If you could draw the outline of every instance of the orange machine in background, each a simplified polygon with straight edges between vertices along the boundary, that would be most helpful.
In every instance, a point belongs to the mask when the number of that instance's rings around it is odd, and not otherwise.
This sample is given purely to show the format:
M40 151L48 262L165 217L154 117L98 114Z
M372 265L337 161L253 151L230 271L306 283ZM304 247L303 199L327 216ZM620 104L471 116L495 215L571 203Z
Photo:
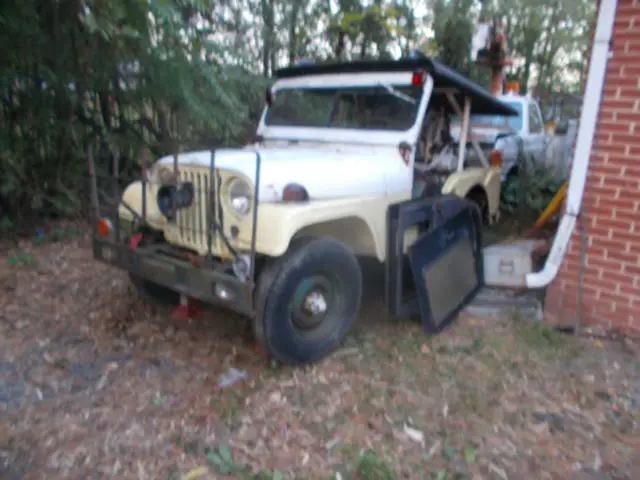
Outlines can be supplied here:
M487 30L485 23L480 23L476 31L476 35L481 37L486 35L486 40L485 47L477 50L476 62L478 65L490 68L492 73L490 89L493 95L497 96L503 94L504 76L504 67L511 65L512 61L508 56L508 48L507 41L502 22L499 16L494 16Z

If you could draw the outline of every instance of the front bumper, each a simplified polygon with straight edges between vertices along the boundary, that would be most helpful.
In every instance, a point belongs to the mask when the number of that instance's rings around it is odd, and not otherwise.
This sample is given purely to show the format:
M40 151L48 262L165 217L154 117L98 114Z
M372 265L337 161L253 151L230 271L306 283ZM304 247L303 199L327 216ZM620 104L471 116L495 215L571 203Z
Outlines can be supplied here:
M187 261L166 254L157 246L142 246L132 250L126 245L95 237L93 237L93 255L96 259L124 270L140 278L202 301L208 303L225 307L244 315L253 316L252 288L248 285L230 273L230 265L221 263L212 267L196 267Z

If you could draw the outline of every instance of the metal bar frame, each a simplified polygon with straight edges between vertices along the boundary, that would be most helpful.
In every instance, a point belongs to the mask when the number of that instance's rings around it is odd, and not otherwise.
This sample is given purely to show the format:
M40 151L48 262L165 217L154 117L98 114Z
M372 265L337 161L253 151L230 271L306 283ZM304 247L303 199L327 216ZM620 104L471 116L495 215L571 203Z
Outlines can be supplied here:
M251 242L250 265L250 273L248 279L248 286L251 312L255 311L255 298L254 293L256 285L255 278L256 247L257 235L257 217L259 201L260 185L261 163L262 160L259 151L256 150L256 163L254 187L254 195L252 213L252 229Z
M114 145L113 149L113 184L113 193L114 199L120 199L120 188L119 184L120 180L119 170L120 150L118 145ZM116 239L120 239L120 218L119 213L114 220L115 222L115 233Z
M206 206L207 210L207 261L210 267L213 265L212 245L213 237L214 221L213 198L214 194L213 183L214 176L213 176L215 165L215 149L212 149L210 153L209 180L207 196L208 201Z
M447 91L445 95L450 105L456 114L461 120L458 163L457 171L462 171L464 168L464 161L466 150L467 137L472 133L472 128L470 120L470 116L471 102L468 96L464 96L464 112L455 98L453 91ZM486 167L491 167L477 140L471 138L470 142L482 164ZM463 130L464 132L464 146L463 143Z
M229 249L235 260L239 254L233 249L216 216L216 210L220 207L220 188L214 188L216 151L212 148L209 168L209 177L206 225L207 231L207 253L203 270L194 266L190 267L201 271L190 274L198 278L207 279L217 278L237 286L243 283L245 292L240 294L241 299L248 300L248 306L225 305L243 314L252 314L255 309L254 293L256 286L255 274L258 212L260 193L261 157L259 151L254 152L256 157L252 207L252 225L249 256L250 260L250 273L245 283L228 273L232 263L214 260L212 246L214 233L219 234ZM120 154L118 146L113 146L113 198L103 195L111 219L115 214L116 230L115 239L103 239L94 234L94 257L133 272L139 268L139 262L144 261L151 265L155 261L161 259L153 257L160 254L159 250L146 247L140 249L139 255L125 252L126 248L121 237L119 209L121 205L131 213L139 228L147 225L147 185L150 180L148 176L147 151L144 147L142 154L142 177L141 181L142 195L141 215L133 208L120 198L119 173ZM92 209L96 222L100 217L101 211L92 144L90 144L87 152L88 158ZM178 181L178 152L173 154L174 181ZM165 275L163 284L171 288ZM180 264L179 268L184 270L188 266ZM211 301L211 294L203 296ZM165 254L163 262L168 258ZM199 201L204 201L201 195ZM220 304L225 302L213 302Z
M97 222L100 216L100 210L98 192L94 158L93 147L92 143L90 141L87 148L88 167L89 171L90 186L92 214L95 218L92 219L92 223Z

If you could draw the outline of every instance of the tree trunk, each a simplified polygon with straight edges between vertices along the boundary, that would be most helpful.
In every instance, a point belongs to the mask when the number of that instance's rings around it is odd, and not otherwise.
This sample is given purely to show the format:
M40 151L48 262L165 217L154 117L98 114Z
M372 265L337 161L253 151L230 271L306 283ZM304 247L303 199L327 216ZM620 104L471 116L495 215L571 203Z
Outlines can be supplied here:
M273 59L273 37L274 33L273 12L273 0L261 0L262 13L264 25L263 26L263 50L262 54L263 72L265 76L270 76L273 66L270 61Z

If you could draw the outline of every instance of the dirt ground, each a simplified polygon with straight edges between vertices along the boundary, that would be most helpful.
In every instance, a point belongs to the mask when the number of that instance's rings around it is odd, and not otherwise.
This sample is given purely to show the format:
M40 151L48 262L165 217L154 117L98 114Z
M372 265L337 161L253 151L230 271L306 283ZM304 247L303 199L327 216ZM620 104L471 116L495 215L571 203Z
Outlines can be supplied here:
M249 329L241 318L220 310L211 310L198 322L176 323L168 310L139 301L123 273L93 261L86 237L63 234L53 242L6 253L0 266L0 479L78 478L175 479L213 478L512 479L640 479L640 359L636 343L567 337L517 317L497 319L461 318L440 335L429 337L416 321L392 319L385 315L375 271L367 276L371 283L358 324L343 347L329 359L310 367L293 369L275 365L255 351ZM219 386L231 367L246 376L226 388Z

